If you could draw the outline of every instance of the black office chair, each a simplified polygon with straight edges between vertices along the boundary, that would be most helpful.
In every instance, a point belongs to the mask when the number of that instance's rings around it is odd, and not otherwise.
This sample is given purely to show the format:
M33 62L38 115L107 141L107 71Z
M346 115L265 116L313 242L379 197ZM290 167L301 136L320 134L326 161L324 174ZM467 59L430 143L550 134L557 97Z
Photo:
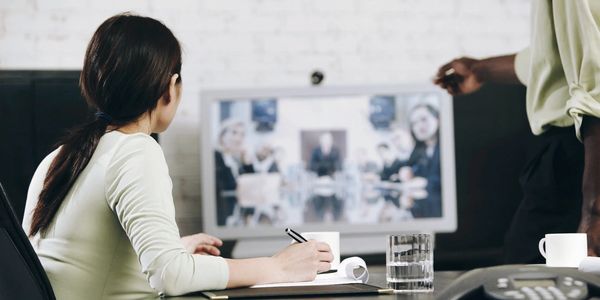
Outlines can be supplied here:
M0 184L0 295L0 299L26 299L35 300L39 299L48 300L54 300L55 298L52 288L44 270L38 258L21 226L16 217L7 196L1 183Z

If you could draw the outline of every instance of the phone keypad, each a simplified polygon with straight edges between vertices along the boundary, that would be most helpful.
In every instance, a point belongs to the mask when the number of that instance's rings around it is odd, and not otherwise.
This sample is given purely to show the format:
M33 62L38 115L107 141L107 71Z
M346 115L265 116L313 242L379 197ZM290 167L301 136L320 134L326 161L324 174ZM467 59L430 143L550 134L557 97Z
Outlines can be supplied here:
M498 278L497 283L497 287L500 289L504 289L508 288L508 278Z
M567 299L563 292L561 291L557 288L553 286L548 288L548 290L557 298L555 299L561 300L565 300Z
M512 291L508 291L504 292L504 296L506 296L513 299L526 299L526 295L520 292L515 290L510 290Z
M576 299L580 299L583 292L582 289L576 288L569 290L566 295L559 289L553 286L551 287L545 287L537 286L535 287L523 287L517 290L507 290L501 293L502 295L509 299L518 299L541 300L561 300ZM504 282L498 281L498 286ZM506 289L505 287L500 289ZM572 286L574 283L572 281Z
M588 298L588 290L587 283L580 279L567 276L558 276L551 274L546 274L542 273L538 274L534 274L528 277L512 278L510 276L502 277L498 277L492 281L487 283L483 286L486 295L491 299L507 299L554 300L579 300ZM530 284L526 285L515 286L518 280L530 280ZM542 284L536 284L536 279L539 279ZM551 280L555 282L552 285L548 284Z

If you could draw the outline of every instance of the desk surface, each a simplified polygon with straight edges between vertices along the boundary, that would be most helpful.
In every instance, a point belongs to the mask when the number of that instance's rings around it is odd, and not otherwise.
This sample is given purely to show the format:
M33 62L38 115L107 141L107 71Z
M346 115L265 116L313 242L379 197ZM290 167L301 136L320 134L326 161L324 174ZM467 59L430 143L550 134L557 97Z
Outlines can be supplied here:
M424 300L435 299L436 295L438 294L456 278L464 272L452 271L444 271L442 272L435 272L434 277L434 293L402 294L387 295L373 296L367 296L352 299L364 299L417 299ZM386 286L385 270L385 266L375 266L369 268L370 274L369 284L384 287ZM169 299L187 300L194 299L207 299L200 295L189 295L191 296L168 298ZM348 297L324 297L323 299L337 300L348 299ZM296 299L315 299L315 297L309 298L293 298Z

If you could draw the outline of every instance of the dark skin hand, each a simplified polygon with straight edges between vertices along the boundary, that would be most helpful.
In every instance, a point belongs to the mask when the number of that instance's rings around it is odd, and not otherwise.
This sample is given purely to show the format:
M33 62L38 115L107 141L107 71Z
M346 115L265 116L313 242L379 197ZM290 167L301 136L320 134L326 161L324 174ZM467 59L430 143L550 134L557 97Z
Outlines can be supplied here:
M582 189L583 195L582 216L578 231L587 233L588 243L588 255L597 257L600 252L600 157L600 122L599 118L585 116L582 128L582 136L584 145L585 157L585 161L583 177L583 185Z
M513 84L520 83L514 69L515 54L497 57L493 57L481 60L465 57L455 59L440 67L433 82L454 96L475 92L486 82ZM582 128L582 133L585 155L585 161L582 190L583 194L582 216L578 230L588 234L588 254L596 257L600 252L600 119L585 116Z
M521 84L514 70L514 64L515 54L489 58L480 60L467 57L457 58L447 63L440 67L433 82L441 87L454 96L471 93L476 91L481 87L484 82L511 84Z

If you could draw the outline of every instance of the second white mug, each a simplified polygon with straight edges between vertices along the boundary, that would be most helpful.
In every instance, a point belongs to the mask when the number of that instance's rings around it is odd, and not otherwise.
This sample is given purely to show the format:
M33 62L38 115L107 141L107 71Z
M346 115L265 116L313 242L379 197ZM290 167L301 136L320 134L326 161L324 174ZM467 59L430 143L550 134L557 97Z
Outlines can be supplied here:
M578 267L580 263L587 255L587 234L583 233L558 233L556 234L547 234L539 242L539 250L541 254L546 260L546 265L550 267Z

